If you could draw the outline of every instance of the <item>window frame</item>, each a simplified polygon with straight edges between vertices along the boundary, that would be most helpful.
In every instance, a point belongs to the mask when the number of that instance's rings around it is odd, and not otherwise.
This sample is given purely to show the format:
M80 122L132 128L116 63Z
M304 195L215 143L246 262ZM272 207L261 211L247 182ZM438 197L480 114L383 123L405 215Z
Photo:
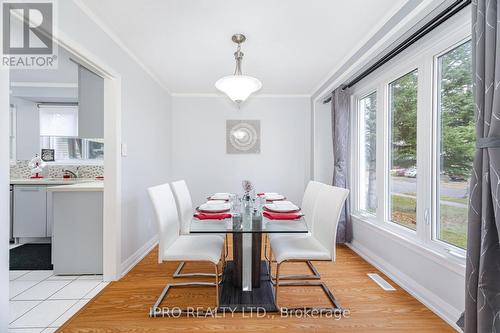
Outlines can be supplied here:
M466 254L466 250L440 239L438 234L440 221L439 211L440 209L439 186L440 178L440 167L439 169L440 160L439 156L440 150L440 112L439 108L440 98L438 89L440 85L438 81L440 73L439 68L439 58L458 47L466 43L471 41L471 36L467 36L444 49L440 52L434 55L433 64L433 82L436 86L433 90L432 135L432 152L433 156L431 190L432 199L430 212L433 223L431 223L431 240L437 243L453 255L458 257L465 258Z
M383 159L386 159L384 173L386 184L386 189L384 193L384 221L388 222L392 225L403 228L401 232L411 235L419 231L418 215L419 211L419 179L418 175L419 171L419 153L418 145L419 141L418 124L420 116L418 111L419 109L420 94L421 88L420 71L422 67L417 65L413 70L411 64L407 64L410 66L402 66L398 73L403 73L385 83L386 105L384 112L386 116L386 122L387 136L385 137L386 153ZM391 185L392 148L392 116L390 103L391 101L390 85L396 81L413 72L417 72L417 136L416 167L417 171L416 184L416 206L417 224L415 230L398 223L392 220L391 207L392 205L391 200L392 198L390 193Z
M375 99L378 106L378 92L376 86L371 87L371 86L361 92L356 99L356 109L354 120L355 128L361 129L362 115L361 116L360 103L361 101L374 93L375 93ZM356 199L353 201L355 205L355 210L360 214L366 217L372 218L377 216L377 212L379 204L378 201L378 191L376 191L377 195L377 204L375 213L372 213L360 208L361 195L361 191L356 191ZM362 157L361 154L361 150L358 148L356 151L356 158L353 159L354 163L354 167L357 173L354 179L354 184L355 188L359 189L361 185L360 179L361 169L360 162ZM363 141L362 136L364 135L364 131L359 130L355 132L355 139L354 143L355 147L360 147ZM377 111L376 113L376 129L378 124ZM378 157L376 160L376 170L378 170ZM378 146L378 143L375 144Z
M453 245L440 240L434 235L437 229L436 190L438 185L436 181L436 153L437 145L436 119L438 110L436 106L437 97L436 64L438 57L470 39L470 18L465 10L455 16L399 55L351 88L351 121L353 125L351 133L352 146L351 155L353 171L350 176L354 191L358 192L360 171L358 162L360 138L359 118L360 114L359 106L360 100L376 90L377 102L376 122L377 126L377 147L376 178L377 208L375 217L359 211L359 194L350 197L354 220L365 222L410 246L432 257L441 263L462 273L465 265L465 251ZM389 106L389 84L400 77L416 69L418 70L417 114L417 232L408 228L389 221L390 215L389 208L390 152L391 140Z

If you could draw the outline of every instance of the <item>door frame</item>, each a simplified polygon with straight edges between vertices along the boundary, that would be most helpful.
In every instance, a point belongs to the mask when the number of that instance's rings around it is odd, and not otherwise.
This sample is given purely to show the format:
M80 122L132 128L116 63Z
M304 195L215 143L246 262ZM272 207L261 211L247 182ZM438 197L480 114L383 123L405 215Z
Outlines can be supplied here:
M61 32L54 38L55 42L74 56L74 60L100 76L104 78L104 140L105 144L104 165L103 234L103 281L112 281L121 278L121 172L122 168L121 161L121 77L118 72L83 46Z
M83 46L60 31L53 37L54 43L68 51L77 62L104 78L104 139L106 152L104 156L104 182L103 205L103 281L114 281L121 277L121 172L122 168L121 157L121 75L105 62ZM0 174L0 183L9 181L9 164L8 131L0 141L0 146L6 146L6 152L0 151ZM0 87L8 86L7 93L10 89L8 69L0 69ZM9 99L7 94L6 103L1 103L0 112L8 115ZM1 223L3 229L8 233L8 223ZM0 219L6 218L8 222L8 216L4 214ZM6 145L1 143L6 140ZM8 209L4 211L8 213Z

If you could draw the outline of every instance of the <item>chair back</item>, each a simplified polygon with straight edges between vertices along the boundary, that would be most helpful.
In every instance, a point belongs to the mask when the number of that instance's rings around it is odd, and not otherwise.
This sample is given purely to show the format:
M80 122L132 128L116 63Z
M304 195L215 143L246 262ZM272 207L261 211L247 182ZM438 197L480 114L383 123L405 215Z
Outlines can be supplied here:
M338 224L343 207L349 193L348 189L326 185L324 185L321 189L316 201L312 233L313 237L319 241L323 246L331 251L332 262L334 261L336 256L336 237Z
M163 255L166 249L168 249L179 236L179 226L177 210L175 200L169 185L168 183L148 188L148 192L154 208L156 215L159 237L159 252L158 261L160 264L163 260Z
M184 180L180 180L171 183L171 187L175 197L177 204L177 208L179 216L180 229L180 233L183 235L189 234L190 229L190 225L193 215L193 208L192 201L189 190L185 181Z
M316 181L309 181L304 193L301 210L304 215L305 221L309 230L312 231L313 225L315 204L320 191L322 187L327 185Z

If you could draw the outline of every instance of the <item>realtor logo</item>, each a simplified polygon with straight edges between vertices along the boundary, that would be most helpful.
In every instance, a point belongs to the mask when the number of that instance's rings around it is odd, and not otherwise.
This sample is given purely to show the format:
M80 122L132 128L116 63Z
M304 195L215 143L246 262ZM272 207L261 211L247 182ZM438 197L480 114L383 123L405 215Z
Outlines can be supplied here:
M3 21L2 28L3 47L2 66L21 68L46 69L57 68L57 55L54 53L55 49L53 39L54 13L54 3L45 1L43 2L3 2L2 7L2 17Z

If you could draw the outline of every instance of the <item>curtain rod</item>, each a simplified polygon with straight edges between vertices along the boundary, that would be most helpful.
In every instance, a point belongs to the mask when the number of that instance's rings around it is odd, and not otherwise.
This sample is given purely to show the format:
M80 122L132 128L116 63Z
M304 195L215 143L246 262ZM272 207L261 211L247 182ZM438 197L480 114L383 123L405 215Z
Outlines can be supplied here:
M453 16L471 3L471 0L457 0L433 18L409 37L395 47L380 59L361 73L345 84L343 90L351 87L385 64L433 30ZM329 103L333 97L329 96L323 102L323 104Z

